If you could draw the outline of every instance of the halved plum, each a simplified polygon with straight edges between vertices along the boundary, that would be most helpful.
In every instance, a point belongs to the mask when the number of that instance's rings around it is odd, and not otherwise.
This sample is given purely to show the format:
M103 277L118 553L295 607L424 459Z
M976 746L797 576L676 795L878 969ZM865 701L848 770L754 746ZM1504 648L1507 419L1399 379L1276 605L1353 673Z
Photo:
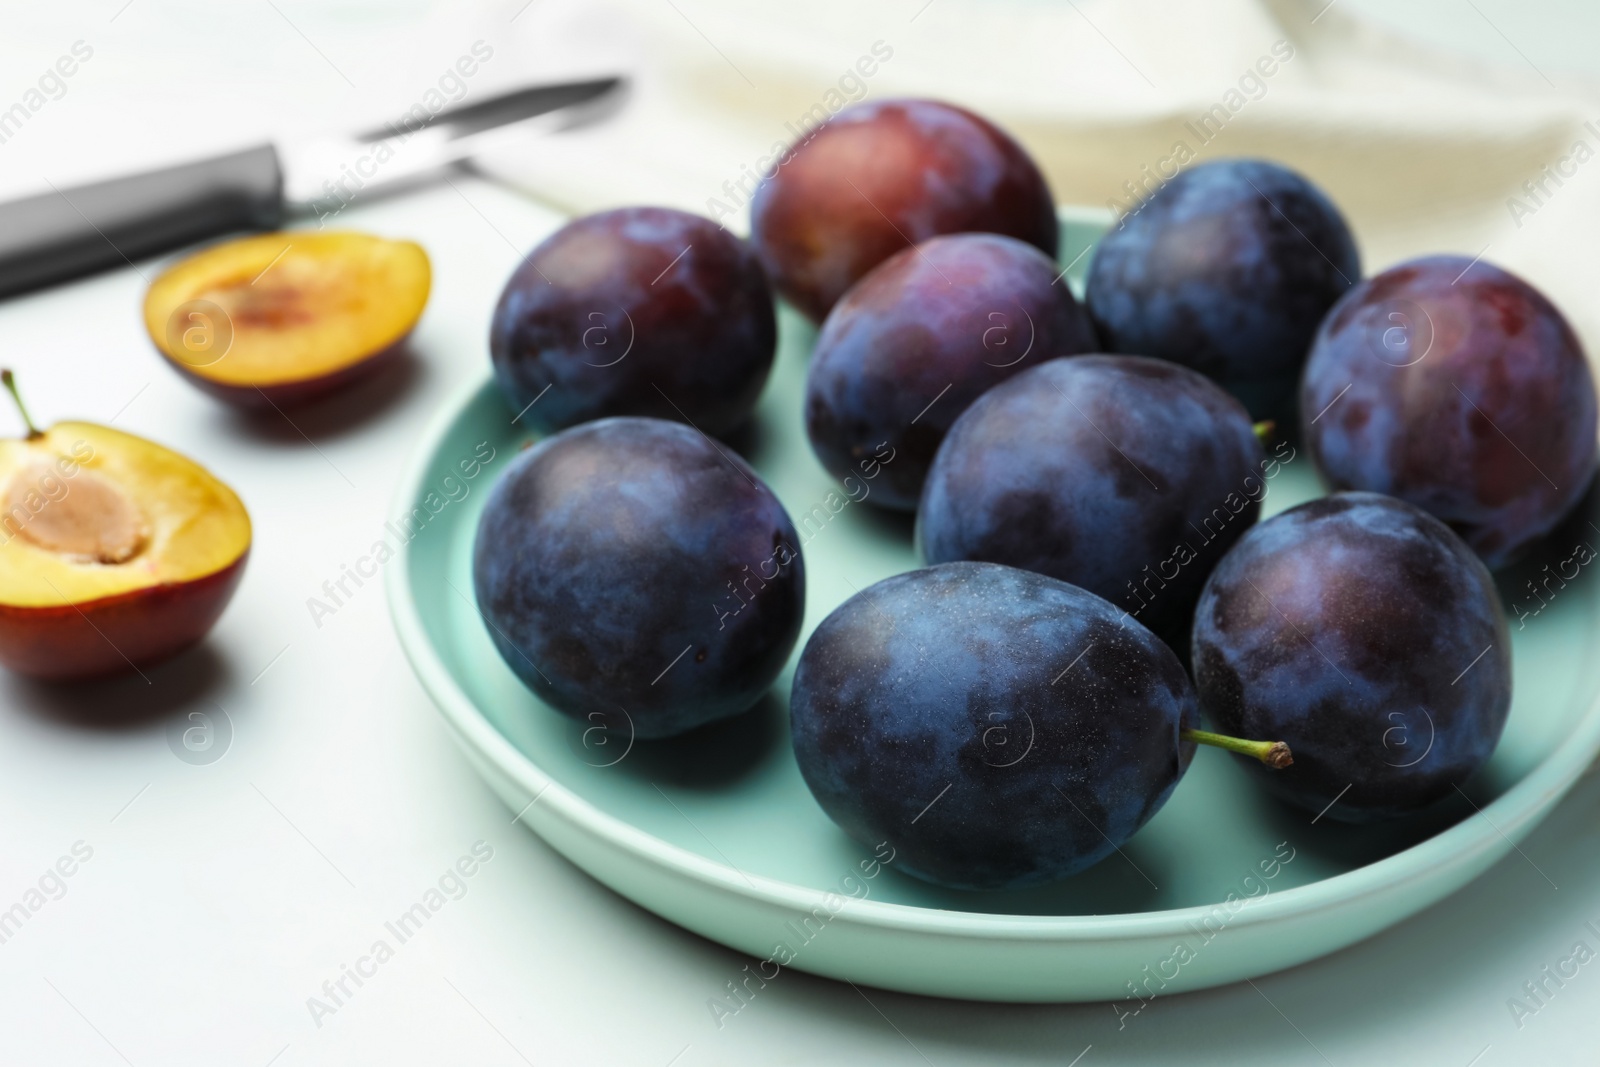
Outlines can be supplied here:
M44 679L80 679L135 669L181 652L203 638L223 611L240 581L251 542L251 520L234 492L196 463L149 440L93 423L61 422L41 432L31 426L25 438L0 441L0 665Z
M351 232L292 232L250 236L209 247L174 264L151 284L144 305L145 326L156 347L183 376L210 394L246 407L287 406L315 398L369 374L389 360L420 318L431 288L431 267L425 252L418 244Z

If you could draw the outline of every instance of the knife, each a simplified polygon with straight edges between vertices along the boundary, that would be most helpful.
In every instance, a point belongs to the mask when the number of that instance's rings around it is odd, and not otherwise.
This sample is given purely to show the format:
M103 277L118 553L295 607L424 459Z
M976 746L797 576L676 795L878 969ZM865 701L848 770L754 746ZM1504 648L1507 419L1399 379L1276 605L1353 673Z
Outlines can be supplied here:
M323 227L356 200L412 186L471 156L535 130L568 128L606 116L620 103L627 80L617 76L529 87L429 114L420 106L393 122L352 136L319 138L282 146L265 144L201 160L69 188L63 188L0 204L0 297L40 288L229 232L276 228L292 217L313 218Z

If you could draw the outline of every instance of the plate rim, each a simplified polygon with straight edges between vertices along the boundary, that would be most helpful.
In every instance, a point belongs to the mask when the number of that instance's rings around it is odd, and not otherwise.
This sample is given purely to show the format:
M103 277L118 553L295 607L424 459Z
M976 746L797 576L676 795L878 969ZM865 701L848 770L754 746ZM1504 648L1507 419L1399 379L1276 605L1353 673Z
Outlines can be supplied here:
M476 752L532 798L516 822L537 802L595 838L690 881L776 907L808 911L826 891L736 869L666 841L604 811L554 779L498 730L456 681L424 627L411 580L412 544L405 542L386 571L385 593L403 653L459 742ZM1596 694L1565 741L1494 801L1449 828L1389 856L1350 871L1255 898L1231 917L1229 926L1250 927L1289 920L1334 907L1344 907L1409 884L1448 881L1448 873L1494 849L1503 854L1544 818L1600 752L1600 695ZM1050 916L957 911L852 897L847 913L859 924L889 931L906 931L977 940L1039 940L1066 943L1181 936L1227 902L1140 913ZM489 368L484 368L446 397L429 418L407 463L389 510L391 520L409 513L428 485L428 475L443 442L462 415L484 393L499 389Z

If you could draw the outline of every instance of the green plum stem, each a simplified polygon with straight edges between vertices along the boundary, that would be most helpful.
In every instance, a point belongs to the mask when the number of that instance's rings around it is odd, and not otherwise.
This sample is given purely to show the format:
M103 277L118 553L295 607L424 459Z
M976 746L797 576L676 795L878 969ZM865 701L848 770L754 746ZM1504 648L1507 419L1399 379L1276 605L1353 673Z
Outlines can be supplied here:
M1253 426L1253 430L1259 441L1264 445L1270 443L1275 437L1277 426L1275 420L1269 420L1257 421Z
M0 369L0 382L10 394L27 429L27 439L32 440L39 438L43 435L33 422L20 395L13 372L8 368Z
M1200 730L1184 729L1180 735L1183 740L1215 747L1257 759L1264 764L1275 769L1284 769L1294 762L1289 746L1283 742L1251 741Z

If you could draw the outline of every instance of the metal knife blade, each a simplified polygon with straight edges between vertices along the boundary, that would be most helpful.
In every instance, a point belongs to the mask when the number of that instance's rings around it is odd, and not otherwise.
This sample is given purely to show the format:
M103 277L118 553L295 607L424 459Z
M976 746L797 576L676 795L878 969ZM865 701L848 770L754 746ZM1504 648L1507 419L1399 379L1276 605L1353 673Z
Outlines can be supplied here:
M571 109L603 97L623 87L625 80L618 75L588 80L526 87L497 95L484 100L445 108L433 115L419 116L414 112L426 110L422 105L414 106L409 112L382 126L354 135L355 140L366 143L388 139L401 131L416 131L427 126L451 128L456 137L564 109Z
M569 128L605 118L621 103L625 81L618 76L585 81L527 88L429 115L420 106L393 122L351 137L320 138L281 147L284 207L292 214L313 215L322 223L357 201L410 188L445 168L502 143L540 131Z

